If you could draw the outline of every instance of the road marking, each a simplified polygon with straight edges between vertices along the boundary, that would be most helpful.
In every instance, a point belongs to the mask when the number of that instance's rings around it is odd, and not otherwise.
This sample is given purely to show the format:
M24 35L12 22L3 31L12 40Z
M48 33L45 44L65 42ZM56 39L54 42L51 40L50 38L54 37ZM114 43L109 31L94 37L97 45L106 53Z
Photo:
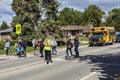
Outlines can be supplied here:
M98 72L92 72L92 73L87 76L86 76L79 80L85 80L97 73ZM108 67L109 65L109 64L105 66L101 69ZM100 70L100 69L99 68L99 70Z
M98 72L94 72L90 74L89 75L84 77L85 78L79 79L81 80L85 80L97 73Z
M52 60L59 61L66 61L68 60L62 59L54 59Z

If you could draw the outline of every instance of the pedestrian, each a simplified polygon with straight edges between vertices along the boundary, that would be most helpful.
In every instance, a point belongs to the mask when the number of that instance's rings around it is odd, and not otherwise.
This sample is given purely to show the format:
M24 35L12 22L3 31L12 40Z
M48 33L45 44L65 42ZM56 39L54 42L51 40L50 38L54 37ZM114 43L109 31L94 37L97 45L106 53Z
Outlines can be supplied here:
M15 50L15 55L17 55L17 53L18 43L16 41L14 46Z
M78 49L79 45L79 38L77 37L75 37L74 41L74 45L75 49L74 47L75 53L75 58L79 57L79 53Z
M57 54L56 45L57 47L57 42L55 38L53 36L51 40L53 44L52 47L52 54Z
M22 57L21 56L23 53L24 57L26 57L26 53L24 52L24 48L19 45L18 44L17 53L18 57Z
M41 48L40 49L39 53L41 58L45 57L44 56L43 53L44 43L43 45L43 40L40 38L38 41L37 45Z
M73 54L72 54L72 48L73 48L73 45L71 41L71 39L69 39L67 40L66 45L67 45L67 48L66 48L66 54L68 55L66 57L68 58L68 57L71 57L69 56L69 52L70 52L71 56L73 56ZM68 51L70 51L68 52Z
M45 56L45 63L48 64L52 64L53 61L51 59L51 52L53 43L51 41L51 35L47 34L46 38L44 42L44 46Z
M10 48L10 43L8 39L5 41L4 48L5 52L6 50L6 56L8 56L9 46Z
M22 42L23 44L24 52L26 53L27 44L27 40L25 39L24 38Z
M17 53L18 57L21 57L22 53L26 58L26 53L24 52L23 43L21 39L19 41L18 39L18 44Z
M35 39L33 39L32 42L34 53L33 52L34 56L37 55L36 49L37 47L37 40Z

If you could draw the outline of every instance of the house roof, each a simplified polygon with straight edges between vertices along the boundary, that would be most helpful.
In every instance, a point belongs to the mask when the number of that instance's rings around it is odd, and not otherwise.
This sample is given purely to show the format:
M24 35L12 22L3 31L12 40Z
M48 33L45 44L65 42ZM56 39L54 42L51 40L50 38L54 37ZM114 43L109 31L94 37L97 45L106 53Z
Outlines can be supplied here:
M62 30L83 30L83 33L89 33L90 31L90 26L62 26Z
M11 32L13 31L13 27L9 27L11 28L8 28L4 30L0 30L0 33Z

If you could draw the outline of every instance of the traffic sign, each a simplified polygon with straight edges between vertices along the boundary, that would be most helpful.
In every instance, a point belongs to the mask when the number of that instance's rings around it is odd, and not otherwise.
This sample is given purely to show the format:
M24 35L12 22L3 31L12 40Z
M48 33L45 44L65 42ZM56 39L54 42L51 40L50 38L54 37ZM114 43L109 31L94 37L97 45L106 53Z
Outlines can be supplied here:
M16 24L16 34L21 34L21 24Z

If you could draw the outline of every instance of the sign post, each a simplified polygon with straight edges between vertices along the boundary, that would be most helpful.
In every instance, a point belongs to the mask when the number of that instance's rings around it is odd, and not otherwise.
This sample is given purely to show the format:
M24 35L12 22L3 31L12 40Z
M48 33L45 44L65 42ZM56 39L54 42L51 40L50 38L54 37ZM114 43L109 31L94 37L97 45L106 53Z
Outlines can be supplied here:
M21 24L16 24L16 34L19 34L17 35L21 34Z

